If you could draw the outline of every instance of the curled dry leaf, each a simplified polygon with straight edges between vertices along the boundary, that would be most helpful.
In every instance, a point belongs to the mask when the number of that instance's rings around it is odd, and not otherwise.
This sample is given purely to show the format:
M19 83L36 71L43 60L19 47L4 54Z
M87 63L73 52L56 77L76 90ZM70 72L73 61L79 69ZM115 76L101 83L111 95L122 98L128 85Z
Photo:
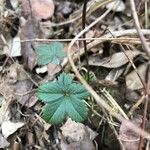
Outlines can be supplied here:
M65 124L61 127L62 132L61 143L61 147L67 150L76 149L78 147L80 149L85 150L89 149L87 150L94 150L95 148L92 142L97 135L97 133L91 130L89 127L85 126L81 123L77 123L74 121L73 121L69 118ZM65 143L65 138L67 138L71 139L72 143L71 141L68 145L68 143Z
M142 89L143 87L143 85L135 70L133 70L133 71L129 73L126 77L126 84L129 89L134 90ZM140 65L137 69L137 70L140 76L144 83L145 81L147 66L149 65L145 64Z
M108 68L116 68L120 67L129 62L128 58L126 56L127 55L131 60L140 54L140 52L138 51L132 51L128 50L127 52L126 50L126 55L123 52L120 52L116 53L109 57L107 57L103 59L97 58L93 56L91 57L89 57L89 65L94 66L102 66Z
M53 1L51 0L29 0L31 1L27 0L22 0L22 7L23 15L26 19L29 16L31 16L31 11L32 13L32 14L35 18L39 20L44 19L50 18L53 15L55 7ZM30 6L31 3L31 8Z
M133 127L128 128L130 127L126 124L128 123L124 121L124 123L123 121L120 127L119 133L119 137L122 142L124 146L125 150L136 150L138 149L138 145L140 137L141 136L137 135L131 128ZM137 115L134 119L131 120L132 123L138 127L140 127L142 122L142 117L141 115Z
M7 138L12 134L17 131L17 130L25 125L25 123L21 122L19 122L15 123L10 121L7 121L3 122L1 126L2 130L2 133L5 138Z

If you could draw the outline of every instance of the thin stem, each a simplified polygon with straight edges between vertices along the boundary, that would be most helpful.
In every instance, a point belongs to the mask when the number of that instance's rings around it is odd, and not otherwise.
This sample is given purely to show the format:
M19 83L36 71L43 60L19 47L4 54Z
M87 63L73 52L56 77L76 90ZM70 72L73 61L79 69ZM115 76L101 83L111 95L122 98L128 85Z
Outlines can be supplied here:
M87 80L89 83L89 67L88 58L87 45L86 40L83 41L85 56L85 58L87 70ZM86 24L86 12L88 0L84 0L83 10L82 19L82 28L84 31ZM86 31L83 35L83 38L86 38Z
M136 10L135 4L134 0L130 0L129 2L130 2L131 11L132 11L133 18L135 25L137 31L140 39L144 48L144 50L147 54L150 59L150 47L149 47L145 38L141 31L140 25L138 17ZM142 127L143 131L145 129L145 125L147 113L148 101L148 90L147 90L145 102L144 109L143 118ZM142 136L141 135L140 140L138 150L142 150L143 143L144 141ZM149 67L148 69L148 80L149 82L149 74L150 76ZM149 87L149 83L148 82L148 87Z
M32 1L28 0L29 5L30 9L31 17L33 20L33 15L31 2Z
M147 30L148 26L149 19L148 14L148 2L149 1L145 0L145 27Z
M143 34L141 31L140 25L138 17L136 10L135 4L134 0L130 0L129 3L130 1L130 5L133 17L135 25L135 27L139 36L139 37L142 42L143 48L144 46L144 51L146 52L150 59L150 47L149 47Z
M147 115L148 106L149 96L150 91L149 93L150 89L150 66L148 66L148 71L147 72L148 76L147 85L147 92L145 96L144 110L143 115L142 129L145 129L146 125ZM140 140L138 150L142 150L144 139L141 135Z

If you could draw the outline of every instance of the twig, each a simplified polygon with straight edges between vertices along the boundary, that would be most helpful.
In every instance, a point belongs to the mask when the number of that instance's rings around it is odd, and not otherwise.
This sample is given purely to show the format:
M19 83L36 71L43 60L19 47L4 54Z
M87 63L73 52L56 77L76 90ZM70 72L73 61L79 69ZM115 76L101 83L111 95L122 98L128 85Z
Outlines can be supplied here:
M139 99L138 100L131 108L128 113L129 118L133 113L139 106L140 104L141 106L141 104L144 100L145 99L145 95L144 95Z
M127 37L123 37L123 38L120 36L136 35L137 33L138 32L134 29L128 29L126 30L112 31L111 34L109 33L101 37L95 38L79 38L75 41L91 40L92 40L94 41L89 44L88 45L89 48L89 45L93 45L91 46L93 47L99 44L99 42L103 41L112 40L116 40L118 39L120 42L121 38L123 41L123 39L128 40L129 38L129 41L135 38ZM38 42L56 42L54 41L63 42L69 42L73 40L74 39L43 39L33 38L35 39L31 39L23 40L19 41L19 40L15 42L33 42L31 41ZM145 35L150 35L150 29L141 29L141 32ZM112 37L112 33L115 36L113 37ZM117 37L117 38L113 38L116 37Z
M150 90L150 66L148 66L148 70L147 74L148 74L147 89L147 93L145 95L145 100L144 109L143 116L142 129L145 129L146 125L146 122L147 118L146 120L147 116L148 105ZM140 137L140 140L138 150L142 150L144 140L143 137Z
M143 34L141 31L140 25L137 13L136 14L136 9L135 5L134 0L129 0L132 13L135 25L135 27L139 36L139 37L141 40L145 51L149 57L150 59L150 47L149 47Z
M147 30L149 21L148 10L148 0L145 0L145 27Z
M86 40L83 41L85 56L85 58L87 70L87 80L89 83L89 66L88 59L87 46ZM84 0L83 10L82 19L82 28L84 31L86 24L86 11L88 0ZM83 38L86 38L86 33L84 33L83 36Z
M138 17L136 10L135 4L134 0L130 0L129 3L130 1L130 5L133 17L134 23L140 39L144 48L144 50L147 54L149 57L150 59L150 48L147 43L145 38L141 31L140 25ZM146 97L145 101L144 110L143 118L142 129L145 129L145 125L147 113L148 101L148 93L146 93ZM143 143L144 141L143 142L143 138L141 135L140 140L138 150L142 150ZM150 71L148 67L148 82L150 79L149 80L150 76L149 78L150 75Z
M117 109L117 112L121 114L125 119L129 120L128 116L126 114L118 104L114 99L105 88L104 88L100 90L107 99L111 106L112 104L113 108L114 109L118 108ZM115 111L116 110L114 110L114 111Z
M29 5L30 9L31 18L33 19L34 16L33 15L31 2L32 1L28 0Z
M13 93L18 96L23 96L27 95L36 91L36 89L33 89L24 93Z

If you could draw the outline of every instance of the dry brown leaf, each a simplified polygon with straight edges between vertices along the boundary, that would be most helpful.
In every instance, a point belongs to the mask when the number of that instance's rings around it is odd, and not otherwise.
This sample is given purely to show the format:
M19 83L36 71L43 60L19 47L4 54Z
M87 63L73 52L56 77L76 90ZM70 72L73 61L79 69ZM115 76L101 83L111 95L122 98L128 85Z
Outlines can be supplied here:
M18 102L24 106L24 105L28 107L32 107L37 101L37 99L34 92L32 90L33 86L33 82L29 79L25 79L27 80L21 80L16 83L16 97Z
M125 150L136 150L138 149L139 139L140 141L140 136L135 133L131 128L130 129L126 123L128 122L122 122L121 126L120 127L119 135L120 139L122 142L124 146ZM142 117L141 115L137 115L134 119L131 120L132 123L138 127L140 127L142 122Z
M126 82L127 88L131 89L132 90L142 89L143 87L143 85L136 72L135 71L134 69L133 71L129 73L126 77ZM137 70L140 75L141 79L145 82L145 79L147 67L149 65L145 64L140 65L137 69Z
M94 30L89 30L86 34L86 38L94 38L94 37L96 33L96 31ZM88 43L92 40L88 40L86 42Z
M29 0L22 0L22 7L23 15L26 19L29 16L31 16L31 12L32 10L32 14L36 19L40 20L43 19L51 18L49 17L53 16L55 7L53 1L51 0L30 0L30 4L29 5ZM31 7L30 9L30 5L31 3Z
M84 150L94 150L95 148L92 142L92 141L97 135L97 133L91 130L89 127L85 126L81 123L77 123L74 121L73 121L69 118L65 124L61 127L62 132L61 143L61 148L64 150L78 149L77 148ZM71 142L69 144L65 142L65 138L71 139L70 140Z
M54 64L49 63L47 66L48 71L48 75L51 77L52 77L57 73L60 71L61 71L61 69L60 65Z
M10 118L10 107L12 103L15 99L14 93L15 89L15 86L8 83L6 78L6 81L2 81L2 83L0 83L0 95L1 93L4 98L1 103L0 112L1 116L0 114L0 124L5 121L9 120Z
M32 18L29 18L25 24L22 28L20 35L20 39L23 40L28 40L36 38L42 38L42 34L43 35L38 21ZM34 44L36 43L32 42L29 42L30 41L26 42L22 42L21 45L21 52L23 59L23 61L25 68L32 70L36 64L36 55L34 51L33 50Z
M126 50L126 55L123 52L120 52L116 53L109 57L103 58L105 59L100 59L99 57L95 57L93 56L89 57L89 65L94 66L102 66L108 68L116 68L120 67L129 62L128 58L126 56L127 55L131 60L140 54L140 52L138 51L132 51L128 50L127 52Z
M32 90L33 84L33 83L29 78L21 65L17 64L12 64L7 70L7 76L3 80L1 84L0 82L0 93L6 98L8 98L8 100L6 101L0 109L0 113L2 110L4 113L3 109L7 106L7 102L9 104L7 101L10 101L10 104L11 104L11 98L12 100L12 101L17 99L17 100L19 103L28 107L31 107L36 103L37 99L35 95Z

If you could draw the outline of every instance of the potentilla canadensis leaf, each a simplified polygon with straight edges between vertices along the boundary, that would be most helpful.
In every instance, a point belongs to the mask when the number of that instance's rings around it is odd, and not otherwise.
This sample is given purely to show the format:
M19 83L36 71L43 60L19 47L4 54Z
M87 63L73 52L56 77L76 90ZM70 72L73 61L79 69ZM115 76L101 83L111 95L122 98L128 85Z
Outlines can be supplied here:
M55 64L60 64L60 62L65 55L66 55L64 51L63 50L63 44L59 42L52 42L54 43L46 44L41 44L35 48L35 51L37 55L37 61L38 65L45 65L50 63Z
M85 99L89 96L89 94L86 90L81 84L74 81L73 80L71 76L65 73L62 73L58 78L58 80L54 82L51 82L45 83L38 87L37 96L39 99L40 100L46 104L43 108L42 112L43 114L43 119L45 119L45 121L52 124L56 124L61 123L64 119L67 116L71 118L75 121L80 122L86 119L88 113L87 112L87 108L85 103L84 100Z

